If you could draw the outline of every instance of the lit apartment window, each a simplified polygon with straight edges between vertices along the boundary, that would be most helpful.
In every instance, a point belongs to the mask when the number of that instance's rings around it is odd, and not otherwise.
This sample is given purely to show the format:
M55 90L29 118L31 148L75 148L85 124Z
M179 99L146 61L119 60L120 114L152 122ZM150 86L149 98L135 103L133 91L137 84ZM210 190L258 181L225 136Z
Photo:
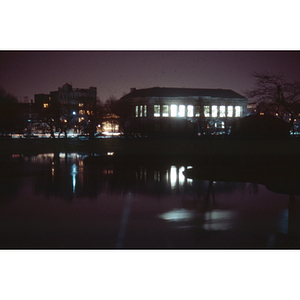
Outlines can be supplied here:
M233 106L228 106L227 109L227 117L233 117Z
M218 106L214 105L212 107L212 117L217 117L218 115Z
M83 107L83 103L79 103L79 107Z
M140 117L144 116L143 115L143 105L141 105L140 108Z
M171 117L177 117L177 105L173 104L170 106L171 113Z
M144 105L144 117L147 117L147 105Z
M196 106L195 109L195 117L200 117L200 106Z
M185 112L186 108L185 105L179 105L178 116L181 117L185 117Z
M49 108L49 104L47 103L43 103L43 107L45 108Z
M224 106L220 106L219 109L219 116L221 117L225 117L226 115L226 107Z
M204 116L206 117L210 117L210 106L204 106Z
M154 105L154 117L160 117L160 105Z
M169 106L167 105L163 105L162 108L162 116L165 117L169 117Z
M241 117L241 107L239 106L235 106L235 117Z
M79 115L81 115L85 114L85 111L83 110L79 110Z
M193 117L194 115L194 106L192 105L188 105L187 108L187 117Z
M138 117L139 116L139 112L138 114L139 110L139 106L135 106L135 117Z

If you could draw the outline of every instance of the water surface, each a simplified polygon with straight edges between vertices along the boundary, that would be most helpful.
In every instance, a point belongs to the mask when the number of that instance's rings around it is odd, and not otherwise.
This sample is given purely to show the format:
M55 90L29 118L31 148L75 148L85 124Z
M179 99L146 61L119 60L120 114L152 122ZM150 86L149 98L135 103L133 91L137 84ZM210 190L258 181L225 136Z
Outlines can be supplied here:
M97 160L87 163L89 154L69 153L50 153L33 156L15 155L1 159L0 195L0 247L14 249L67 248L110 249L236 249L286 248L300 248L300 213L299 196L288 187L279 191L274 186L248 182L239 182L203 180L185 176L187 170L192 169L193 165L178 165L170 163L160 163L148 162L142 163L123 162L114 163L107 160L101 162Z

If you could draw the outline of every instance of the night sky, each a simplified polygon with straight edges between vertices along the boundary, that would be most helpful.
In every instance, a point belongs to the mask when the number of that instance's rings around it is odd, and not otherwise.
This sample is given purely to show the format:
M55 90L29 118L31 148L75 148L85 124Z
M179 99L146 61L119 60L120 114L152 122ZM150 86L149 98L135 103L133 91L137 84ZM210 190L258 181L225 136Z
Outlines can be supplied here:
M0 51L0 83L5 90L15 95L19 100L24 101L24 96L34 100L34 94L45 93L56 90L67 82L72 84L74 88L87 88L91 86L97 87L97 94L101 101L105 101L111 96L118 98L129 92L131 87L146 88L157 86L166 87L204 88L218 88L231 89L239 93L243 94L245 90L252 88L255 81L250 73L264 71L276 74L283 74L289 81L300 80L300 51L189 51L60 51Z

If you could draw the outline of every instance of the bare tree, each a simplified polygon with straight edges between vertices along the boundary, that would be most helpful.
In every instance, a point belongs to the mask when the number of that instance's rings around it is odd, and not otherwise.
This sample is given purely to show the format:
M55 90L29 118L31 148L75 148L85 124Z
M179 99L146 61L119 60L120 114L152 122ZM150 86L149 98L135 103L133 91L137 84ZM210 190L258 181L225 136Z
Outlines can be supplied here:
M294 133L294 120L299 117L300 109L300 81L291 82L287 82L283 75L274 75L267 73L252 73L256 81L256 86L254 89L246 91L246 97L250 100L249 104L255 104L264 107L265 111L268 111L273 113L285 121L287 118Z
M120 128L124 133L126 137L127 134L127 128L126 124L129 119L132 115L132 108L130 104L127 99L122 99L118 100L113 96L112 96L106 101L105 106L105 110L107 114L112 116L113 115L118 116L118 120Z
M7 92L6 92L4 88L0 87L0 131L2 134L1 136L8 133L12 133L16 126L16 122L18 121L17 104L17 98L13 95Z

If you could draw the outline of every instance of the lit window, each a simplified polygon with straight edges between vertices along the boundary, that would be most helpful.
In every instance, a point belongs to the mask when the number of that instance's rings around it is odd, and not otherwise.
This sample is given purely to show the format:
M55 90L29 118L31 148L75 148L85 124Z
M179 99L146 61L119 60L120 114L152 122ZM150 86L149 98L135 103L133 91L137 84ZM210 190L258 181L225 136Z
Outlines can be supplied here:
M143 105L141 105L140 108L140 117L144 116L143 115Z
M79 107L83 107L83 103L79 103Z
M213 105L212 108L212 117L217 117L218 113L218 107L215 105Z
M204 106L204 115L205 117L209 117L210 115L210 106Z
M79 110L79 114L81 115L85 114L85 111L83 110Z
M227 117L233 117L233 106L228 106L227 109Z
M139 110L139 106L135 106L135 117L138 117L139 116L138 112Z
M162 116L165 117L169 117L169 106L167 105L163 105L162 108Z
M78 120L80 122L84 121L86 119L83 117L79 117Z
M195 117L200 117L200 106L196 106L195 109Z
M45 108L49 108L49 104L47 103L43 103L43 107Z
M90 115L90 111L88 110L86 111L87 115Z
M171 117L176 117L177 115L177 105L174 104L170 106L171 113Z
M144 105L144 117L147 117L147 105Z
M241 117L241 107L239 106L235 106L235 117Z
M219 109L219 116L221 117L225 117L226 107L224 106L220 106Z
M185 105L179 105L179 109L178 114L179 117L185 117L185 112L186 108Z
M224 129L225 127L225 123L223 122L221 122L221 128Z
M193 117L194 115L194 106L192 105L188 105L187 108L187 116L189 117Z
M160 105L154 105L154 117L160 117Z

